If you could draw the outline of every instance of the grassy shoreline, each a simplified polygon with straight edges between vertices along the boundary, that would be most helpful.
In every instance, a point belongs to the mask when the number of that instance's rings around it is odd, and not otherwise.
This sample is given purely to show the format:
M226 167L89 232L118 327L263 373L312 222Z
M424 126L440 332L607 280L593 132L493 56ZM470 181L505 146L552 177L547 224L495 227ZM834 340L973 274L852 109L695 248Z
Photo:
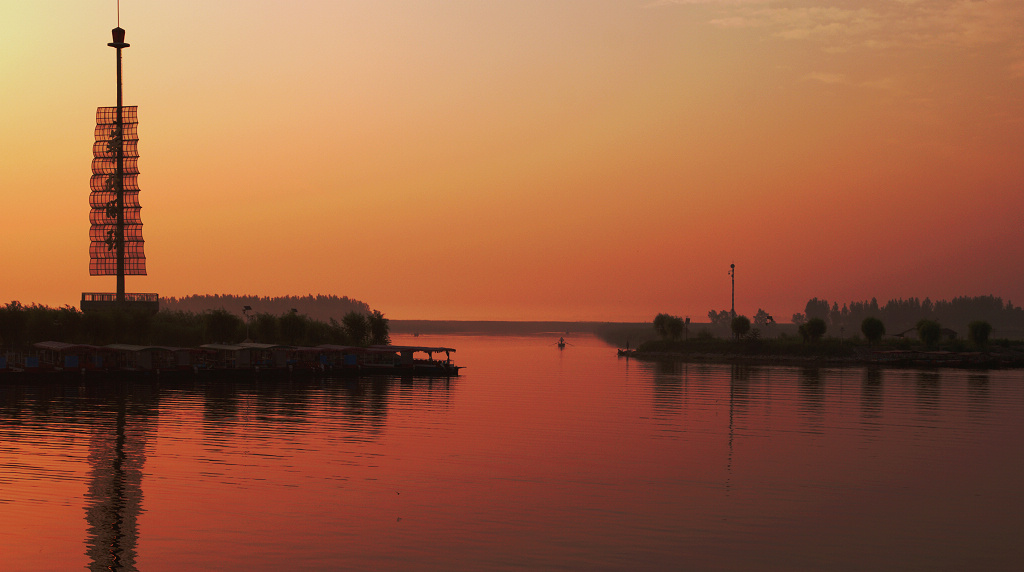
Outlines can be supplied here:
M931 347L908 340L888 341L873 345L857 340L827 339L811 343L787 338L726 340L711 338L682 341L657 340L646 342L632 350L619 350L620 356L649 361L681 361L701 363L734 363L758 365L837 366L940 367L995 369L1006 368L1024 368L1024 341L995 340L982 347L976 347L962 340L953 340Z

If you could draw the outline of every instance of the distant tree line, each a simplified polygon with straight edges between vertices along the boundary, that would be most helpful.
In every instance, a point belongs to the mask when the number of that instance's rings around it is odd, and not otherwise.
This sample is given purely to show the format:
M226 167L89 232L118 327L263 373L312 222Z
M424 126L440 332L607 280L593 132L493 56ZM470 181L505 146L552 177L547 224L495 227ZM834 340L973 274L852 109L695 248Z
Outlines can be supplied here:
M719 311L712 310L708 312L709 323L716 326L730 326L735 318L740 316L733 316L729 310L723 310ZM759 308L753 319L753 325L760 327L771 325L776 323L775 318L763 309Z
M245 306L249 306L255 313L265 313L277 316L296 310L300 315L306 315L318 320L327 321L332 317L343 316L351 312L357 312L366 315L371 314L371 308L364 302L343 296L316 294L318 295L271 297L263 297L247 295L191 295L180 298L168 297L160 298L160 307L165 310L201 313L210 310L222 309L234 314L241 316Z
M813 317L801 323L797 329L799 338L787 333L763 337L746 316L738 315L732 318L729 324L731 339L718 338L710 329L703 328L687 340L681 339L680 333L683 329L683 320L677 316L661 313L653 321L653 330L660 339L646 339L635 350L642 352L703 356L716 355L722 356L737 355L828 357L842 358L863 357L879 350L942 350L948 352L970 352L975 355L992 350L1001 355L996 362L1005 365L1008 358L1014 363L1024 362L1024 344L1005 338L989 341L993 326L983 320L976 320L969 323L966 336L954 335L934 320L920 319L914 327L915 335L883 339L887 329L881 319L869 316L863 319L859 327L862 338L852 331L843 336L830 335L829 323L821 317Z
M348 311L339 322L333 318L321 321L291 310L275 315L268 312L253 313L246 319L224 309L189 312L164 309L155 314L129 311L84 313L69 305L55 309L38 305L24 306L16 301L0 307L0 347L26 349L38 341L54 341L100 345L115 343L193 347L208 343L236 343L248 339L254 342L303 346L329 344L364 346L390 343L388 319L379 311Z
M673 340L677 340L684 335L685 324L684 319L678 316L673 316L666 313L660 313L653 319L653 326L656 332L662 339Z
M938 323L944 328L952 329L962 336L968 336L971 322L983 322L998 330L1024 330L1024 309L1009 302L1004 303L1001 298L992 296L974 297L957 297L950 301L941 300L934 303L926 297L923 301L917 298L891 300L881 306L874 297L870 301L852 302L839 306L838 302L830 302L826 299L812 298L807 302L804 313L793 314L792 322L800 326L814 319L820 319L825 322L829 331L837 334L842 331L849 335L857 334L866 318L874 318L880 320L891 335L916 329L922 320Z

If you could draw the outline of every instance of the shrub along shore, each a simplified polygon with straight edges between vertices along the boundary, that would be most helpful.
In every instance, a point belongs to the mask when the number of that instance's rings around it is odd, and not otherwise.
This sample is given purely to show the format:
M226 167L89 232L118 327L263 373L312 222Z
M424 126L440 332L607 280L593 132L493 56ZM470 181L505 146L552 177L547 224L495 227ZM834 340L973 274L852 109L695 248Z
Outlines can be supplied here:
M660 314L654 323L654 329L661 338L644 342L634 350L619 350L619 355L648 360L679 360L695 362L809 365L867 365L983 368L1024 368L1024 341L1002 339L988 340L990 328L986 322L971 323L969 340L945 335L939 325L933 321L921 320L916 330L917 337L884 337L884 326L875 318L866 318L861 326L865 337L831 338L825 336L827 329L822 320L810 320L799 328L800 337L782 335L774 338L763 338L757 329L750 330L749 321L740 315L732 321L732 339L716 338L705 330L690 339L678 339L679 328L670 328L675 317Z
M366 313L351 311L343 316L340 322L332 318L326 322L292 311L277 315L256 312L246 319L222 309L199 312L163 310L155 314L136 311L82 312L70 305L56 309L38 305L24 306L17 302L0 307L0 348L23 350L37 342L50 341L96 345L105 345L113 343L183 347L194 347L208 343L232 343L247 340L263 343L308 346L331 344L359 346L390 344L388 321L379 310Z
M928 348L922 345L899 341L868 345L862 341L829 339L812 344L805 343L797 338L752 341L748 340L725 340L655 341L643 343L637 350L619 350L619 355L650 361L673 360L703 363L728 363L823 366L882 365L889 366L987 368L1024 368L1024 343L1005 340L994 340L984 348L971 348L964 344Z

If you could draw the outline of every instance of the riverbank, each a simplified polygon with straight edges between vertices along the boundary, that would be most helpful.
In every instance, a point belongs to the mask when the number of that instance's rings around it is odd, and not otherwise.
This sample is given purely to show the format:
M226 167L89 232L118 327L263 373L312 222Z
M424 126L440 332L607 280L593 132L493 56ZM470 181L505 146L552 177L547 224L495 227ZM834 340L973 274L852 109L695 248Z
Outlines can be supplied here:
M991 369L1024 368L1024 345L1017 343L989 346L983 349L907 348L886 346L876 347L837 342L832 340L818 344L786 343L759 341L700 340L691 342L654 342L646 344L635 350L619 349L617 354L621 357L650 361L680 361L698 363L729 363L753 365L783 365L817 367L869 366L892 367L936 367L974 369Z

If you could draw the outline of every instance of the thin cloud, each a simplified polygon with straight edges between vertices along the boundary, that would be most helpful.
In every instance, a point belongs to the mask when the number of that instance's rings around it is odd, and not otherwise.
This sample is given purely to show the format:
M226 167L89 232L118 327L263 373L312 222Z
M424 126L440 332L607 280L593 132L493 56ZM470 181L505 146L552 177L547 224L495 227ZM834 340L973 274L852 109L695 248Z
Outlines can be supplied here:
M838 4L816 0L797 0L769 3L763 0L658 0L654 5L701 5L714 10L715 14L707 23L721 28L760 28L780 39L818 43L824 50L836 52L870 49L874 50L915 46L940 46L969 47L1004 43L1012 47L1024 47L1024 3L1019 0L865 0L854 7L849 3Z
M803 76L802 81L815 82L831 86L847 86L853 88L857 88L888 92L896 94L906 94L906 92L894 78L884 78L856 81L850 78L847 74L830 72L813 72Z
M803 79L807 81L815 81L831 85L853 85L845 74L837 73L830 73L814 72L816 73L807 74Z
M670 5L708 5L712 4L723 5L736 5L759 4L765 4L772 0L655 0L648 5L652 7Z

